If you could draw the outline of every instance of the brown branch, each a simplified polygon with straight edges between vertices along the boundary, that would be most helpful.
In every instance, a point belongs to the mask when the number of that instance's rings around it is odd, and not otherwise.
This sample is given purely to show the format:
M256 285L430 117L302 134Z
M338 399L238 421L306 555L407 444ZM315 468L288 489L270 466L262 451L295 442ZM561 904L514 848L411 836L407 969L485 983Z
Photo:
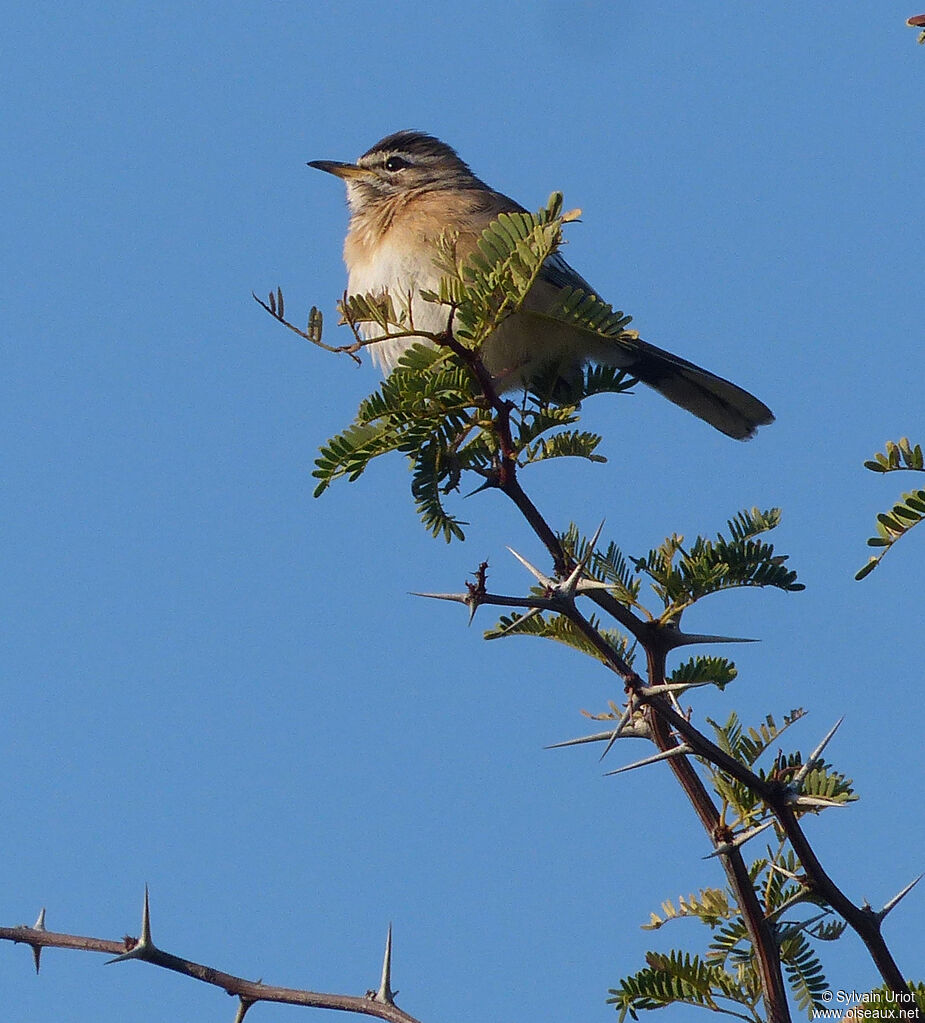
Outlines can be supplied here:
M331 346L321 340L321 313L316 307L312 307L309 319L309 331L304 331L285 318L283 298L281 289L277 289L276 293L270 292L266 302L252 292L252 296L257 303L276 320L303 339L329 353L349 355L358 366L362 364L357 352L385 340L398 340L402 339L428 341L436 345L442 344L443 334L414 329L413 322L407 330L399 324L392 324L397 328L382 335L364 338L361 333L358 321L352 318L349 311L348 296L346 291L339 305L343 318L341 322L349 328L354 335L355 341L349 345ZM317 315L319 325L317 331L312 334L311 325Z
M658 716L671 724L693 751L745 785L762 799L774 815L798 858L806 876L806 886L826 901L859 936L867 948L885 984L895 993L911 997L911 992L881 933L882 917L869 908L856 906L826 873L802 829L791 802L794 794L786 785L763 780L718 747L664 701L660 701Z
M826 874L801 828L791 804L792 792L783 784L765 781L706 737L662 697L648 697L639 692L641 680L573 604L560 602L557 611L568 616L591 642L607 664L625 679L632 698L649 705L651 735L662 753L678 744L670 732L674 728L693 752L748 787L766 803L787 836L806 873L808 886L822 897L862 939L888 988L908 998L912 995L880 931L882 917L867 907L857 907ZM771 1020L781 1021L790 1019L777 946L738 849L731 847L721 852L721 860L742 913L759 962L766 1006ZM689 639L671 626L641 620L604 589L594 589L584 593L634 635L648 655L651 686L665 685L664 663L667 653ZM513 501L551 556L557 574L561 579L574 569L574 561L522 487L514 471L499 488ZM671 757L671 767L717 849L729 844L721 839L719 815L705 787L686 756Z
M719 812L687 756L679 755L670 759L671 769L695 810L714 847L722 851L720 856L724 870L741 912L757 960L765 1005L770 1023L790 1023L790 1015L781 967L779 949L770 924L754 890L747 866L738 848L729 845L730 835L722 823ZM642 680L622 659L614 655L609 644L572 604L561 609L605 658L609 655L612 667L625 677L630 698L648 704L650 728L653 740L662 753L679 745L669 729L669 722L684 721L662 695L648 696L642 692ZM646 651L650 687L661 687L666 684L665 653L648 647ZM712 747L722 757L741 767L690 725L690 732L682 733L688 745L700 756Z
M648 699L642 694L639 699L647 702L654 713L650 725L660 752L677 744L664 727L668 724L680 735L693 752L742 783L761 798L775 816L799 860L806 876L806 885L837 912L864 942L884 982L893 992L911 998L911 992L881 933L882 917L869 908L856 906L826 873L806 837L791 804L793 793L786 785L762 779L711 741L663 698ZM671 766L709 832L709 813L703 800L709 800L708 793L697 794L692 780L684 781L679 773L689 767L697 786L703 787L686 757L680 756L671 760ZM664 655L652 652L647 648L653 685L664 685ZM744 915L745 911L737 885L732 885ZM663 665L653 676L653 663ZM728 857L723 855L724 866Z
M120 941L55 932L36 927L0 927L0 939L30 945L37 954L36 963L38 968L38 953L45 948L58 948L105 953L115 956L115 960L135 959L188 976L200 982L218 987L230 994L239 997L246 1006L262 1001L359 1013L396 1023L420 1023L415 1018L394 1004L388 982L387 971L383 970L384 981L377 991L370 991L364 996L343 995L269 985L244 979L163 951L151 943L146 912L142 939L127 937ZM387 946L387 963L390 952L390 942Z
M730 836L722 823L719 812L687 755L670 758L670 768L684 791L716 848L726 848L719 854L722 865L741 912L757 961L768 1019L773 1023L786 1023L790 1017L778 946L773 931L755 892L747 865L739 849L728 845ZM664 696L649 700L649 722L653 740L661 752L674 748L678 743L668 726L667 709L676 714ZM665 653L647 651L648 671L651 686L666 685ZM685 736L686 745L696 748Z
M498 440L501 459L494 476L488 484L503 489L508 483L517 478L516 451L511 430L510 412L515 408L513 403L501 397L495 385L493 377L483 363L479 349L470 349L456 340L452 328L455 309L451 304L449 309L447 327L444 333L437 338L437 343L449 349L467 365L475 380L487 405L495 411L492 426Z
M891 991L904 997L904 1003L912 1009L915 1005L912 994L881 933L882 916L867 906L860 907L854 904L827 874L810 844L790 803L781 790L769 803L800 862L806 877L806 885L832 907L858 935L865 945L882 978ZM915 1018L919 1018L917 1008Z
M503 483L499 483L499 488L516 506L551 556L556 574L562 578L567 577L574 565L573 560L563 546L558 536L545 520L522 487L515 471L509 474Z
M779 950L752 885L747 866L738 849L732 848L720 857L742 913L758 962L764 1000L771 1023L790 1023L790 1015L781 969ZM515 459L509 456L507 471L499 475L496 484L516 506L550 554L558 578L566 579L576 566L557 535L525 492L518 479ZM644 622L604 590L592 591L595 602L606 610L638 640L647 652L651 685L664 684L665 655L670 646L664 639L667 629ZM724 839L719 813L687 756L673 757L671 767L715 846ZM575 624L600 654L606 664L623 677L631 694L643 687L642 679L578 610L572 596L560 600L558 610ZM478 357L468 353L468 361L485 396L497 412L495 424L502 450L514 451L510 433L509 405L501 409L494 383ZM662 715L663 709L672 709L662 697L650 702L652 737L662 752L676 745ZM458 353L466 357L468 351L457 345L448 329L448 343L463 350ZM726 757L717 746L714 751ZM728 758L738 768L738 763Z

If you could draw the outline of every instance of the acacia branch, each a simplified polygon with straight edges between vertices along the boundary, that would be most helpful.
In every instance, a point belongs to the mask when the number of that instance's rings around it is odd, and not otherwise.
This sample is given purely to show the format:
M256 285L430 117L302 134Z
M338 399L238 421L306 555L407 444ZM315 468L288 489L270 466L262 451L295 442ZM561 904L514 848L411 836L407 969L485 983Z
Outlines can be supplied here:
M670 768L687 796L712 842L719 852L724 870L741 912L757 961L765 1005L770 1023L789 1023L790 1017L778 946L772 928L756 895L747 866L738 847L729 843L732 836L723 824L718 810L687 756L679 755L670 758ZM651 735L660 752L668 752L679 746L668 723L685 722L661 693L649 694L636 673L624 674L624 661L611 655L612 667L625 675L631 702L636 700L647 705ZM562 610L581 630L603 657L612 648L587 619L573 605ZM649 686L658 691L667 685L664 652L646 648ZM726 760L726 755L690 725L689 732L681 733L694 753L711 759L710 746Z
M155 966L182 974L200 982L215 986L240 999L238 1022L252 1004L262 1001L358 1013L396 1023L420 1023L417 1019L396 1006L390 985L391 945L391 928L387 941L381 981L378 989L370 990L362 997L275 986L249 980L176 956L157 947L151 942L147 890L146 892L141 938L126 937L120 941L49 931L44 928L44 909L35 926L0 927L0 939L31 945L38 971L41 951L45 948L57 948L106 953L115 957L108 962L137 959Z
M777 944L753 888L747 867L738 849L733 847L722 854L724 868L743 915L758 962L764 1000L771 1023L789 1023L790 1017ZM641 692L645 687L640 677L581 613L575 604L573 592L555 594L555 610L569 618L596 649L606 665L623 677L630 697L627 715L632 716L633 698L648 699L653 737L662 752L676 745L661 713L671 706L661 697L644 697ZM511 499L548 551L559 579L581 576L580 568L564 548L559 538L524 490L518 479L516 461L513 457L505 457L506 471L498 475L495 485ZM649 658L650 685L665 685L664 656L670 646L661 638L666 626L654 630L605 591L595 591L595 599L642 644ZM686 756L673 757L671 766L714 845L725 839L717 809ZM514 450L510 433L509 403L502 403L490 375L478 355L456 342L448 328L446 343L469 364L486 399L497 412L493 425L503 453ZM611 738L611 744L621 730L622 720ZM470 589L469 599L462 602L471 603L474 595ZM490 595L481 592L481 603ZM529 606L538 607L540 602L531 602Z
M739 848L730 843L731 836L703 782L687 756L670 757L670 769L687 796L707 833L720 853L720 860L739 907L756 957L768 1019L774 1023L785 1023L790 1017L778 946L772 928L754 889L747 865ZM668 727L669 715L679 717L663 695L649 700L649 722L653 740L662 753L678 747L678 742ZM647 649L648 674L653 688L666 685L665 656L662 651L652 652ZM696 746L685 737L685 743L696 751Z
M885 913L875 911L867 906L856 906L829 876L816 855L788 799L780 792L767 801L798 858L806 876L805 885L829 904L858 935L865 945L885 984L895 993L909 999L908 1007L915 1010L917 1020L919 1016L912 994L881 933L881 926Z
M869 908L856 906L827 875L804 834L792 806L793 792L783 784L766 781L717 746L660 696L651 697L640 691L643 683L573 603L560 601L555 609L568 617L594 646L608 667L622 675L633 700L649 705L651 737L662 753L679 745L670 729L676 731L693 752L748 787L765 802L786 834L805 871L808 886L826 900L861 938L887 986L895 993L911 997L911 993L880 931L882 917ZM790 1019L776 941L750 880L746 864L737 847L724 840L718 810L686 755L671 757L670 766L719 852L731 887L734 892L758 960L765 1002L771 1021ZM605 589L591 589L584 593L632 634L647 653L651 687L665 686L665 657L670 650L696 639L662 623L642 621ZM575 562L522 487L514 466L499 488L511 499L551 555L557 575L562 578L575 569Z

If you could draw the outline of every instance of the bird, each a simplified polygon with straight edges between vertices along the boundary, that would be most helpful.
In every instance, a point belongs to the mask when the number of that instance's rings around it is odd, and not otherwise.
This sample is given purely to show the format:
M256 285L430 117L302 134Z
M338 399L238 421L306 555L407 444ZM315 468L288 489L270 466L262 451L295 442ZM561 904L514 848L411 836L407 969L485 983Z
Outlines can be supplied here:
M456 253L461 259L475 250L483 230L502 213L525 212L524 207L479 179L450 145L422 131L402 130L382 138L353 163L324 160L309 161L308 166L334 175L345 181L350 218L343 252L348 274L348 295L386 294L410 305L415 330L436 333L447 329L446 309L420 298L421 291L437 291L442 274L435 262L440 240L449 229L457 234ZM556 252L546 260L521 309L504 321L484 342L480 357L502 393L528 386L552 366L564 382L572 381L588 362L618 367L729 437L744 440L775 418L763 402L739 386L687 360L633 336L604 340L553 316L564 288L577 289L596 296L596 290ZM362 328L375 364L387 375L405 352L417 340L411 337L375 339L383 335L383 329L372 323Z

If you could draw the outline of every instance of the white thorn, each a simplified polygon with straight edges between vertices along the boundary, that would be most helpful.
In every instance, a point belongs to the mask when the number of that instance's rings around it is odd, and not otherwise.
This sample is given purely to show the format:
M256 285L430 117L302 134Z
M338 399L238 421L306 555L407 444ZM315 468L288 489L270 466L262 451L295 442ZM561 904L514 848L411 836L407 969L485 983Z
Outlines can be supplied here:
M603 528L604 522L602 521L588 545L584 557L579 561L566 579L557 588L563 596L572 597L575 593L585 568L592 555Z
M688 645L722 643L758 643L759 639L747 637L733 637L720 635L706 634L684 633L677 631L672 637L672 647L679 647Z
M813 925L831 916L830 912L823 912L799 922L795 921L784 925L780 927L777 933L778 940L780 941L790 936L807 931ZM791 904L796 904L797 901L803 901L804 897L802 893L798 893L796 900ZM779 912L780 907L772 912L774 913ZM789 908L789 903L783 904Z
M140 943L147 947L151 947L153 944L151 936L149 902L149 892L148 885L145 884L142 924L142 931Z
M40 960L43 946L36 944L31 945L36 973L40 973ZM38 931L45 931L45 916L46 912L45 907L42 907L34 924L32 929Z
M882 921L887 915L918 883L924 875L920 874L904 888L885 904L881 910L876 915L878 919Z
M556 590L561 596L568 597L574 596L578 583L581 578L584 566L580 563L574 567L572 572L564 581L557 585Z
M546 746L545 749L550 749L563 748L569 746L593 742L606 741L612 736L612 730L607 731L563 741Z
M140 949L140 943L131 949L106 961L103 965L108 965L135 959L140 958L139 947Z
M374 997L376 1001L390 1005L394 1004L394 998L397 993L391 989L391 967L392 945L392 926L390 922L388 929L379 988Z
M555 582L541 572L512 548L508 547L510 552L540 583L549 588L555 588Z
M605 757L619 737L622 731L631 718L635 709L631 698L626 709L617 726L611 735L608 743L600 757L601 761Z
M466 604L470 603L470 597L466 594L438 593L431 593L411 591L411 595L432 599L456 602Z
M143 909L141 935L133 947L120 955L106 961L106 965L133 959L144 959L147 953L155 947L152 940L151 933L149 903L149 891L146 883Z
M714 851L702 859L707 859L728 853L739 847L752 838L774 825L775 821L772 819L751 828L735 837L731 842L719 844Z
M606 520L602 520L590 542L589 547L589 552L586 556L586 561L590 559L590 557L593 553L593 551L596 546L599 539Z
M822 753L829 742L835 734L844 720L844 716L842 716L829 731L799 770L792 783L793 787L798 789L800 785L820 758Z
M249 1000L239 995L239 1003L235 1018L233 1023L242 1023L246 1014L250 1007L254 1004L253 1000Z
M692 753L693 751L691 747L685 744L680 745L643 759L609 772L605 772L605 776L610 776L622 773L640 767L678 756Z
M468 624L470 625L479 606L479 598L472 593L467 594L435 593L430 593L411 591L411 595L432 599L448 601L460 603L466 605L469 609L469 615Z
M43 946L38 944L31 944L30 946L32 951L36 973L39 974L41 957ZM46 912L45 907L42 907L34 924L32 930L44 932L46 930L45 923L45 918Z
M769 862L768 865L769 870L775 871L788 878L795 881L800 881L799 875L794 872L787 870L781 866L773 862Z
M575 589L576 593L594 592L602 590L612 590L615 584L611 584L595 579L582 578L578 583Z
M638 695L646 697L650 697L663 694L665 695L717 684L711 680L709 681L673 683L666 683L661 685L648 687L640 687L637 691Z
M791 805L811 809L833 807L843 808L847 806L847 802L834 800L821 797L817 797L801 795L793 795L788 801Z

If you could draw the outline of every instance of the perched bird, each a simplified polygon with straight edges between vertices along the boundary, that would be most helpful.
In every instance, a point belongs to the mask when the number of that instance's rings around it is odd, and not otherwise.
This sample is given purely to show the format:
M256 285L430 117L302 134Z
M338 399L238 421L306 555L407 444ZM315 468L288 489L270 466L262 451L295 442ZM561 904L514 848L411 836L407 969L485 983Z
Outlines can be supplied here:
M350 218L344 249L349 294L388 293L397 305L410 296L414 327L431 333L446 329L446 310L419 297L420 290L437 290L441 273L434 263L437 243L448 228L458 232L457 253L461 258L473 251L483 230L502 212L524 211L522 206L483 183L449 145L428 134L407 130L384 137L355 162L313 161L308 164L345 180ZM588 361L619 367L730 437L746 439L775 418L766 405L742 388L686 360L636 338L608 342L546 315L556 306L561 289L569 287L597 293L557 252L547 260L521 311L506 319L484 344L481 358L502 391L523 387L552 365L564 381L571 380ZM414 340L387 339L369 346L374 362L388 373ZM382 335L378 326L365 327L367 339Z

